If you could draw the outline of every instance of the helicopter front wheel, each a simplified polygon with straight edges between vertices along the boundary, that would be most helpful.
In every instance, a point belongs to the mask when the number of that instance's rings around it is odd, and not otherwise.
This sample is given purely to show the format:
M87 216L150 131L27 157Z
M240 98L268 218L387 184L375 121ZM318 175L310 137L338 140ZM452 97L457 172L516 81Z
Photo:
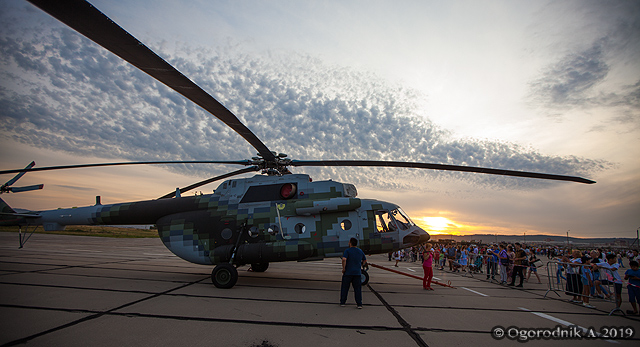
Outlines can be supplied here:
M236 283L238 278L238 273L236 268L232 265L228 263L223 263L217 265L213 270L211 276L212 281L214 285L218 288L228 289L233 287Z
M361 271L361 285L364 286L368 284L369 280L369 275L367 271L363 269Z

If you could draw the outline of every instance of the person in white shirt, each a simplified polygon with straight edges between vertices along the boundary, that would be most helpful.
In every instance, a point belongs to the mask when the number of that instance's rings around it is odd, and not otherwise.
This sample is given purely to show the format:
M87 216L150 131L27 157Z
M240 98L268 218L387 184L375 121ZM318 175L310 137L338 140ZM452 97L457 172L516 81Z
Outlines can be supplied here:
M606 262L602 262L595 265L600 269L606 269L603 271L601 271L601 280L595 282L596 285L602 284L607 285L613 283L615 289L616 301L616 309L620 309L622 301L622 291L623 281L618 272L619 264L616 262L617 258L616 254L611 253L606 255Z
M581 252L578 250L573 250L572 255L572 260L565 256L561 260L566 263L567 273L567 285L565 294L574 296L570 301L574 303L582 303L580 297L582 294L582 283L580 279L580 267L576 264L581 264Z

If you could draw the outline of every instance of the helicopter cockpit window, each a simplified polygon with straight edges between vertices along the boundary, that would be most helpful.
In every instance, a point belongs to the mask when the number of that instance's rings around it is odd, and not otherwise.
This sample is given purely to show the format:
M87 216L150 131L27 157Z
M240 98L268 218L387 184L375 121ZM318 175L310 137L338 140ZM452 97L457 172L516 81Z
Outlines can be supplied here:
M410 226L415 225L407 215L399 208L398 209L392 210L391 213L393 217L397 222L398 227L403 230L407 230Z
M386 232L393 232L398 230L397 226L395 221L389 212L385 210L380 210L375 212L376 216L376 225L377 231L381 233Z

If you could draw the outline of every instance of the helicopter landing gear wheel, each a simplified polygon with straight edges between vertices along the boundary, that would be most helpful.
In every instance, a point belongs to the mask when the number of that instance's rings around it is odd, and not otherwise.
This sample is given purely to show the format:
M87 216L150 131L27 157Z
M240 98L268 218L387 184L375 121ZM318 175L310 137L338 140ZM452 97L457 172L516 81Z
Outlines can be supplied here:
M253 272L264 272L268 269L269 265L268 261L263 263L253 263L251 264L251 268Z
M369 275L367 271L363 269L361 272L361 285L364 286L368 284L369 280Z
M238 277L238 273L236 268L232 265L227 263L217 265L212 271L211 278L213 283L217 288L221 288L225 289L232 288L236 284Z

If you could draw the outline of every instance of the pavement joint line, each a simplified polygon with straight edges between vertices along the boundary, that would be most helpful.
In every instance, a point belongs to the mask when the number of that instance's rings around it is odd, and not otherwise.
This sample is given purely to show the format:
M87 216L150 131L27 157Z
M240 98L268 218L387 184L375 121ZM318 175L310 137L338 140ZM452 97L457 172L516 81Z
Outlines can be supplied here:
M361 330L384 331L404 331L405 329L400 327L378 326L369 325L365 326L361 325L343 325L335 324L313 323L278 321L263 321L236 319L222 318L200 317L179 316L169 315L148 314L144 313L120 312L109 312L108 315L112 315L134 317L168 319L194 321L218 322L244 324L248 324L274 326L292 326L310 328L331 328L338 329Z
M97 291L118 292L125 293L144 294L148 294L150 295L158 293L145 291L127 290L113 289L103 288L81 287L60 285L44 284L19 283L5 282L0 282L0 285L13 285L24 286L41 287L50 288L71 289L82 290Z
M35 270L27 271L11 271L14 273L0 274L0 277L10 275L20 274L33 273L46 273L49 271L54 271L68 269L77 268L81 268L93 265L92 264L88 265L54 265L40 264L26 263L31 265L54 266L59 266L54 268L48 269ZM105 264L122 263L126 261L116 261L118 262L98 263L101 264ZM12 263L15 264L26 264L24 263Z
M173 291L181 289L210 278L208 277L187 283L160 293L156 293L147 297L124 304L106 311L93 314L65 324L19 339L4 344L1 346L13 346L19 344L25 344L35 338L46 335L50 333L65 329L87 321L101 317L106 314L110 314L114 311L122 309L139 303L148 300L167 294Z
M74 268L101 269L110 270L132 271L143 272L171 273L178 274L188 274L181 271L174 271L152 270L145 269L145 270L110 267L103 267L99 265L116 264L125 264L123 263L138 261L136 260L122 260L120 261L104 262L98 263L79 265L67 265L47 264L35 263L13 262L6 262L8 263L24 265L25 264L30 265L53 266L59 266L58 268L37 270L27 271L12 271L18 273L27 273L44 272L51 271ZM172 266L178 269L182 267ZM197 275L204 275L202 274L191 273ZM0 261L1 265L4 261ZM161 267L157 265L153 267ZM163 269L165 269L164 265L162 267Z
M0 304L0 307L27 309L55 311L59 311L73 313L84 313L114 316L149 318L190 321L219 322L228 323L279 326L291 326L317 328L327 328L356 330L385 331L403 331L404 329L400 327L366 325L368 326L354 325L347 325L329 324L315 323L263 321L235 319L206 317L186 316L170 315L152 314L133 312L125 312L101 311L77 309L52 308L46 307L40 307L17 305L8 305ZM331 305L336 305L332 301Z
M101 291L153 295L158 293L153 292L143 291L126 290L99 288L82 287L55 285L33 284L0 282L0 284L42 287L96 291ZM307 301L285 300L250 298L227 297L203 295L166 293L169 296L192 297L237 300L262 301L268 301L294 303L311 303ZM414 308L420 308L453 310L458 309L470 310L466 307L438 306L412 305L394 305L399 307ZM506 311L521 312L518 310L510 310L487 308L473 308L473 310L484 311ZM550 313L567 314L572 315L577 314L581 315L584 313L580 313L557 311L553 311ZM311 290L334 291L334 289L300 288L298 290ZM262 288L270 288L277 289L282 287L254 286L249 286L247 287ZM311 302L314 304L332 304L332 302ZM599 315L608 316L607 312L600 312ZM392 295L396 293L388 293ZM202 282L203 280L197 281Z
M55 273L43 272L50 275L65 276L69 276L93 278L118 279L125 280L148 281L152 282L173 283L184 283L184 281L176 280L165 280L159 279L139 278L123 277L115 276L96 275L78 274ZM199 275L194 274L194 276L207 276L203 274L197 274ZM53 269L47 271L56 271L62 269ZM139 272L144 272L143 270ZM184 274L187 275L189 274Z
M415 331L411 326L385 299L376 291L372 288L370 284L367 284L367 286L382 303L392 315L396 318L403 328L404 331L416 342L418 346L424 347L428 347L425 341Z
M126 312L106 312L91 310L41 307L5 304L0 304L0 307L40 310L57 311L76 313L103 314L103 315L148 318L190 321L216 322L276 326L290 326L314 328L325 328L357 330L380 331L405 331L405 329L400 327L378 326L365 326L343 325L324 324L292 322L275 322L218 318L163 315ZM452 329L436 328L416 327L412 330L427 332L460 333L486 334L489 332L482 330ZM527 309L521 308L518 310L497 310L500 311L510 311L521 312ZM640 340L640 338L626 339L629 340Z
M78 265L54 264L33 263L29 262L22 262L12 261L0 260L0 264L7 263L7 264L28 265L50 266L54 267L65 268L71 268L87 266L93 266L106 264L110 264L125 263L131 260L125 260L111 261L94 263L90 264ZM22 272L29 273L43 271L48 271L52 269L47 270L40 270L24 271Z
M13 282L0 281L0 285L4 284L7 285L30 286L37 287L44 287L68 289L87 290L104 291L128 293L147 294L155 294L155 292L142 291L128 290L112 289L89 287L83 287L71 286L48 284L27 283ZM335 291L335 289L323 288L286 287L289 289L303 290L320 291ZM284 288L280 286L250 285L242 284L237 286L256 288L262 288L281 289ZM165 281L158 280L156 282L169 283L184 283L184 281L179 282ZM111 278L113 277L95 276L97 278ZM130 278L120 278L124 280L135 280ZM167 294L170 295L185 295L183 294ZM78 276L83 277L85 276L75 275ZM68 275L66 274L59 274L62 275ZM54 275L59 275L57 274L51 274ZM151 281L156 281L156 280L150 280Z
M103 253L103 251L93 250L76 249L66 249L66 251L84 252L97 253Z
M544 313L538 312L533 311L526 308L521 307L517 307L520 309L526 312L528 312L540 317L543 318L547 319L552 321L569 327L571 326L575 326L579 328L584 332L588 332L588 329L578 325L572 323L552 316ZM620 342L613 340L604 340L608 342L619 344ZM600 333L596 333L597 337L602 335Z
M174 296L194 298L204 298L219 299L228 300L251 301L269 302L288 303L302 303L307 304L330 305L334 305L336 302L320 301L291 300L279 299L256 298L238 297L210 296L208 295L183 294L165 294L169 296ZM384 306L381 304L367 304L367 306Z
M485 311L508 312L523 312L517 309L493 308L479 308L475 307L471 308L467 307L443 306L414 305L393 305L397 307L414 308L425 309L423 308L432 309L452 310L477 311ZM545 311L549 313L571 315L575 315L584 316L584 312L577 312L555 311ZM608 313L601 312L601 313L592 313L589 315L596 316L608 316Z
M474 290L464 287L459 287L461 288L471 292L485 297L489 297L489 295L484 294Z

